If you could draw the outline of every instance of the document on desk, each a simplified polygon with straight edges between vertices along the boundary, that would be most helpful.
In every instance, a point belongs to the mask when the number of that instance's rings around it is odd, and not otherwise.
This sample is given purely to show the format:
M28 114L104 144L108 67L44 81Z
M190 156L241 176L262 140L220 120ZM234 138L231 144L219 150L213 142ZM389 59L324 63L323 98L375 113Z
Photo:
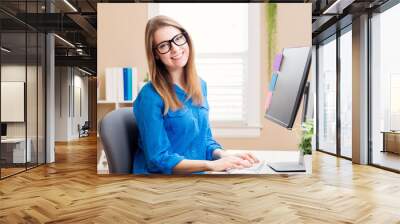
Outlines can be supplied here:
M267 165L265 161L263 160L258 163L254 164L252 167L240 169L233 169L227 170L227 173L232 174L260 174L265 173L265 170Z

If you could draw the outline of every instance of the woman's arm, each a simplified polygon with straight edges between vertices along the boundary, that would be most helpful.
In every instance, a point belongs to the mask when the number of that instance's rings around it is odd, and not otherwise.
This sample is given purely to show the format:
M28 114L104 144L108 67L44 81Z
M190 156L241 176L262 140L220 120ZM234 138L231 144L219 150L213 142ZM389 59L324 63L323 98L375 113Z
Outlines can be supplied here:
M136 99L133 109L141 139L143 145L143 149L145 160L141 162L151 166L155 172L160 172L164 174L171 174L175 166L185 158L178 154L173 152L164 124L163 111L164 105L162 99L157 94L150 83L144 87L142 89L139 95Z
M207 171L210 170L209 167L208 161L206 160L192 160L184 159L176 165L173 169L173 173L176 174L189 174L195 172Z
M221 149L215 149L212 155L214 160L226 157L233 156L238 157L251 163L251 164L258 163L259 161L252 153L246 152L237 152L231 151L229 152L225 150Z
M239 169L253 166L249 163L249 162L241 158L233 156L228 156L220 159L211 161L205 160L189 160L185 159L179 162L173 169L173 173L176 174L189 174L194 172L211 171L225 171L229 169L233 169L235 168Z

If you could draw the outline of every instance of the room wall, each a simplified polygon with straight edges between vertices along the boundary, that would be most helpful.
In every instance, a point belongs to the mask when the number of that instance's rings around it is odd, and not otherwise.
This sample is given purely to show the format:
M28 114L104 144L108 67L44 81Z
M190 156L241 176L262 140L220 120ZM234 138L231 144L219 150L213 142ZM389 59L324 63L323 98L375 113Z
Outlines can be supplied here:
M147 3L137 3L133 4L125 3L100 3L97 5L98 9L98 25L97 30L98 34L97 39L97 66L99 85L104 87L104 75L106 67L137 67L140 81L144 79L147 69L147 61L145 57L144 36L145 27L147 20ZM99 88L98 99L104 99L104 88Z
M1 81L19 81L23 82L28 83L27 90L27 132L29 138L31 133L35 133L36 138L36 134L37 124L36 126L37 116L36 110L37 106L36 85L37 80L32 78L31 74L36 74L36 67L31 66L19 65L13 64L15 65L9 64L11 65L2 65L1 70ZM7 122L7 137L25 137L25 127L26 122ZM28 82L25 81L26 75L26 70L28 74ZM2 108L2 110L6 110L8 108Z
M74 107L75 113L71 114L73 115L72 124L72 134L73 138L75 138L79 137L78 129L77 128L77 127L79 123L81 127L85 122L86 121L88 121L88 108L89 104L88 99L88 77L86 76L82 76L82 73L75 69L74 82L75 90L74 95L75 93L74 100L75 98ZM80 89L80 96L81 94L80 101L80 106L78 101L77 90ZM79 111L79 107L81 107L80 110L82 111Z
M302 108L301 104L292 132L264 118L264 105L266 100L267 88L269 82L268 77L268 64L266 63L261 65L261 99L260 106L261 124L262 128L260 137L254 138L227 138L217 139L225 148L240 149L265 149L284 150L297 149L297 145L299 140L299 131ZM280 3L277 8L277 28L276 39L277 44L276 48L279 52L283 48L287 47L306 46L311 46L312 41L311 18L311 4L295 4L291 3L286 4ZM267 52L268 46L267 41L266 16L265 7L263 7L261 14L262 21L261 22L261 39L262 57L261 62L266 62L274 60L268 58Z
M78 124L83 125L84 122L88 120L88 78L82 75L82 74L79 70L69 67L56 67L55 72L56 73L55 80L55 141L67 141L78 138L78 131L77 126ZM81 98L82 116L79 112L79 108L77 108L75 104L79 104L75 96L77 94L76 87L81 88Z
M133 66L138 68L139 74L139 79L142 80L147 67L145 56L144 39L144 32L147 19L147 4L143 3L139 4L122 4L102 3L98 5L98 53L97 59L98 63L97 68L100 87L98 94L100 100L104 98L104 92L102 84L104 80L105 67L126 66ZM264 105L268 82L268 64L261 64L261 90L260 113L262 129L260 137L252 138L216 138L225 148L236 149L274 149L278 150L297 149L298 139L297 130L289 131L273 123L268 120L264 119ZM311 45L312 36L311 25L311 4L278 4L277 27L277 44L276 49L281 49L284 47L289 47ZM267 62L271 60L267 58L267 39L265 7L261 7L261 45L262 49L261 62ZM98 108L98 118L100 119L110 108L102 106ZM299 121L301 116L297 116L294 128L299 129ZM131 25L134 20L135 24L135 30Z
M27 66L19 64L3 64L1 67L1 81L18 81L25 82L26 86L26 115L27 117L26 122L7 122L7 137L12 138L25 138L25 133L30 142L32 161L36 161L37 157L39 160L39 163L43 163L44 157L44 119L43 111L44 107L44 94L43 81L42 68L39 66L32 66L28 64ZM7 110L7 108L1 108L1 110ZM37 153L39 154L38 158Z
M63 74L68 74L68 67L56 67L55 70L55 99L55 141L68 141L68 124L67 120L68 114L68 86L70 82L69 80L69 76Z

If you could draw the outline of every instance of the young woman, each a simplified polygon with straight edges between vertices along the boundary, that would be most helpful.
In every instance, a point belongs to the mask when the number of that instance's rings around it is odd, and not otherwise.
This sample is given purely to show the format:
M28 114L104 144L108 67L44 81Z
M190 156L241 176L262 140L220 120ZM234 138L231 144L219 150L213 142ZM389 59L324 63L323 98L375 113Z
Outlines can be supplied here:
M193 43L189 35L182 26L167 16L156 16L148 21L145 32L145 39L146 51L151 81L143 87L135 101L133 109L140 135L139 140L139 148L135 154L133 174L160 173L166 174L177 173L190 173L206 171L223 171L228 169L249 167L259 161L249 153L228 154L212 137L208 116L209 108L207 100L207 87L205 82L198 77L195 67Z

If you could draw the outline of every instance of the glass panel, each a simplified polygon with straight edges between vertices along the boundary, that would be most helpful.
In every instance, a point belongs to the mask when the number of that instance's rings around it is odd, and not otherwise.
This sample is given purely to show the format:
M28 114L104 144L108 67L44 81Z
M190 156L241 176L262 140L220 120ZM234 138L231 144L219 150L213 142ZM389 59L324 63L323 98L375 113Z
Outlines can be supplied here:
M318 116L319 139L318 138L319 145L319 149L325 151L336 154L336 37L334 40L322 45L318 49L318 66L319 64L318 75L319 75L318 100L319 105L318 112L319 118Z
M38 61L39 59L38 66L38 122L38 163L41 164L45 163L45 62L46 58L45 45L45 35L41 33L38 36Z
M347 157L352 158L352 34L351 30L340 37L340 95L340 109L341 131L341 145L340 149L341 151L341 155Z
M37 45L38 37L36 32L28 32L27 35L27 44L28 51L27 60L27 93L26 97L27 105L27 131L28 153L30 150L28 161L27 166L29 168L37 165L37 127L38 129L37 120L37 89L37 77L38 69L37 65L38 61L38 52Z
M25 166L26 158L29 157L29 152L26 154L26 139L25 106L26 72L26 33L22 32L18 33L1 33L1 46L3 50L1 50L1 120L4 127L3 129L1 144L1 171L2 177L8 176L21 171L25 170Z
M395 74L391 74L390 79L390 130L396 131L400 130L400 102L399 98L400 94L400 73L396 74L395 72Z
M10 17L0 11L1 39L1 90L2 95L1 99L2 143L0 149L0 175L2 178L34 166L45 161L45 134L45 76L44 72L45 58L45 35L37 33L37 31L20 21L27 19L33 24L37 23L35 13L43 13L45 10L45 0L39 1L1 1L0 6L7 11L12 13L17 19Z
M398 52L400 52L400 45L398 41L400 38L400 33L395 28L400 20L400 5L397 5L392 8L380 14L374 15L372 22L372 75L371 85L372 91L371 103L372 137L372 163L393 169L400 170L400 122L399 118L400 76L400 64L398 61Z
M28 154L27 167L29 168L37 166L37 135L38 129L37 120L37 97L38 99L37 91L38 55L38 36L36 30L27 29L27 92L26 96L27 108L27 141L28 145L27 149L29 153ZM37 16L32 16L33 14L38 12L38 5L37 1L31 1L27 3L27 19L33 24L38 24Z

